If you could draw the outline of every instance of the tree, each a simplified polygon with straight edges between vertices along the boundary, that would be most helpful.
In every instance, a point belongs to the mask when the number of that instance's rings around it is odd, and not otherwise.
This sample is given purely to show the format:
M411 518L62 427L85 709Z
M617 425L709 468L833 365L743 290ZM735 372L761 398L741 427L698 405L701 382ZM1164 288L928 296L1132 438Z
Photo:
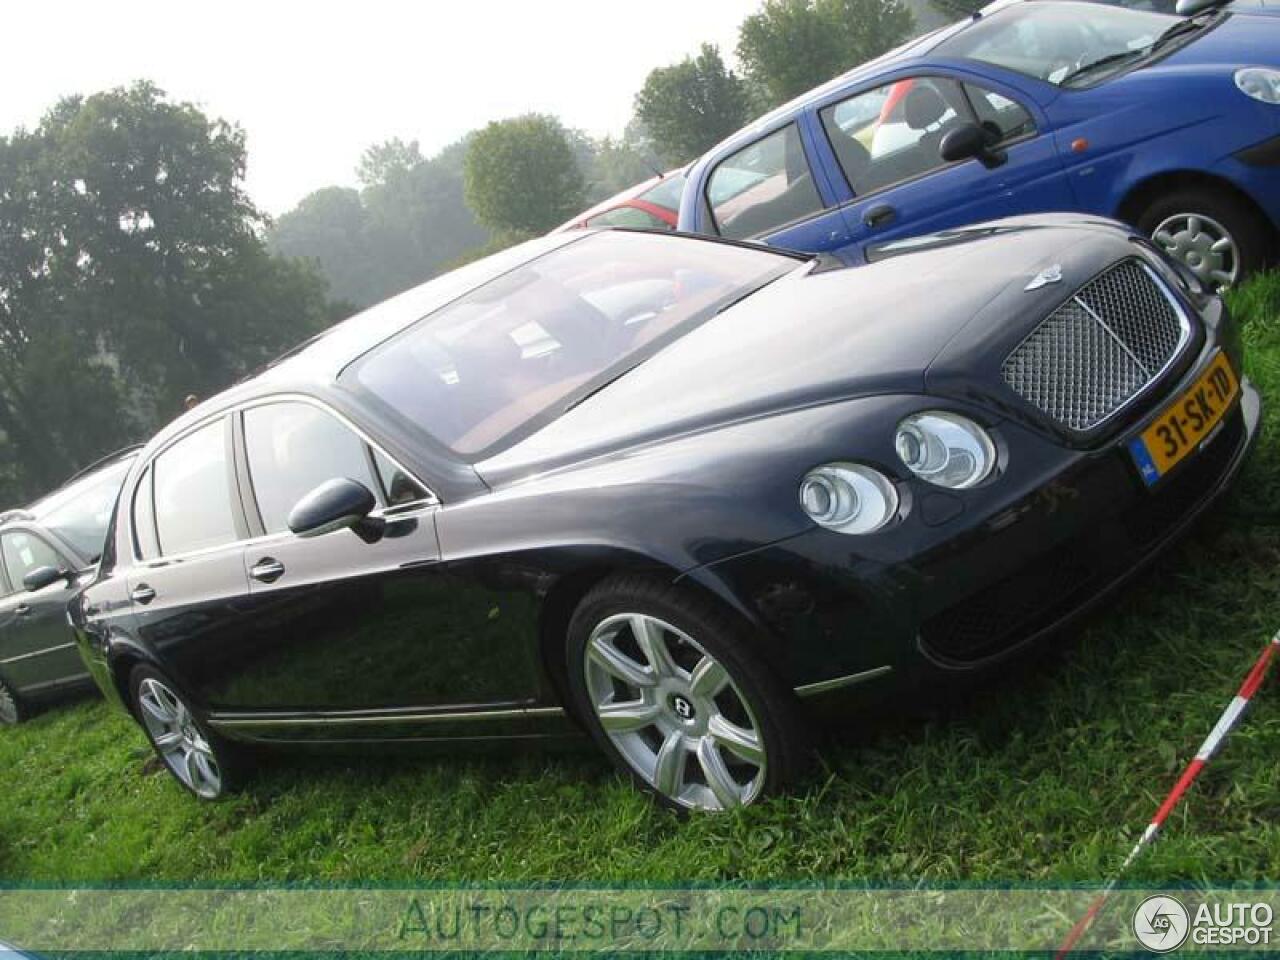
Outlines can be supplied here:
M462 165L466 150L466 139L451 145L429 160L423 158L416 143L391 140L366 149L356 173L365 187L361 191L335 186L313 192L277 221L270 233L270 245L279 253L313 262L328 280L334 296L364 307L429 279L463 253L488 241L490 232L478 224L463 198Z
M761 9L741 23L736 53L747 76L766 92L769 106L777 106L903 43L912 33L914 20L900 0L767 0Z
M650 73L635 99L635 113L648 131L658 152L669 166L692 160L745 124L750 117L750 103L747 89L742 79L726 67L717 47L711 44L703 44L698 55L670 66L657 68Z
M553 228L579 210L583 203L584 181L566 131L555 118L539 114L528 115L491 123L473 135L464 162L464 188L466 202L481 223L498 232L542 233Z
M32 132L20 129L0 140L0 426L4 439L0 469L14 478L8 497L32 495L58 482L76 466L131 438L142 437L178 410L185 394L209 395L321 327L330 319L323 282L310 266L270 258L258 234L265 221L243 192L244 135L237 127L207 117L191 104L170 102L154 84L141 84L59 102Z

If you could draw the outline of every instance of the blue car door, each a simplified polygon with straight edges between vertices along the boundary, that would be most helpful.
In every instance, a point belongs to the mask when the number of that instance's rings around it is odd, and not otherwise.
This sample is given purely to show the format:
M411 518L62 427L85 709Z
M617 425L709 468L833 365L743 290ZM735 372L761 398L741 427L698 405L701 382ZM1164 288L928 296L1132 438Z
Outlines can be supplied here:
M811 132L795 120L775 129L721 160L709 173L701 200L704 229L730 239L761 241L777 247L807 251L817 251L847 247L851 240L844 215L839 209L824 171L810 161L816 147Z
M823 158L847 190L842 208L851 244L860 248L897 239L1017 214L1070 209L1077 207L1052 136L1037 105L1008 89L967 74L911 74L828 102L813 115L819 146L827 151ZM997 149L1008 159L992 170L975 159L948 164L940 155L941 142L948 132L963 123L978 123L989 131Z

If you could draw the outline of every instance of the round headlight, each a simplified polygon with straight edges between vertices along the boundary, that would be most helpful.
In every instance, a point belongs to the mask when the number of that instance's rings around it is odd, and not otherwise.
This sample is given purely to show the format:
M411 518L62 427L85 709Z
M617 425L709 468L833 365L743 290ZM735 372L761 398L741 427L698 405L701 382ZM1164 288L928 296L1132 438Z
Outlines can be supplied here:
M799 499L804 512L818 525L846 534L866 534L882 528L897 512L899 503L897 492L890 480L878 471L862 465L849 463L832 463L815 468L806 475L800 484Z
M983 428L965 417L945 412L928 412L911 416L900 422L895 439L896 450L904 465L920 478L935 485L956 489L973 487L988 477L996 462L994 442Z
M1254 99L1269 104L1280 104L1280 71L1261 67L1249 67L1238 70L1235 74L1235 83L1242 92Z

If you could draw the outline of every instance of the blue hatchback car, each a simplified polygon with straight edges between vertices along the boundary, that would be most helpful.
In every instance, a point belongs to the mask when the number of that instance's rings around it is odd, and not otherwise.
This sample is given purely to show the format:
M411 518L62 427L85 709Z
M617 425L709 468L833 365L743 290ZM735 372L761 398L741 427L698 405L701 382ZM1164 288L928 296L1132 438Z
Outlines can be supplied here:
M680 229L862 260L890 241L1008 215L1063 210L1100 214L1135 224L1210 286L1228 285L1269 259L1280 220L1280 10L1261 1L1212 8L1189 17L1081 2L1012 0L866 64L768 115L714 149L694 165L681 205Z

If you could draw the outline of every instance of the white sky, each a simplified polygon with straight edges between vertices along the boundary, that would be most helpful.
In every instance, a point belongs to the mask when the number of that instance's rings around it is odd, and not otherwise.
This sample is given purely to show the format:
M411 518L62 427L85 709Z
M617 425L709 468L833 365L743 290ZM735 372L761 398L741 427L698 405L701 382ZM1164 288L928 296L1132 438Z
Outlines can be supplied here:
M487 121L530 111L548 112L594 135L620 132L631 116L632 99L650 69L692 54L703 41L715 42L731 58L738 23L759 5L759 0L524 0L358 0L351 2L280 0L216 0L204 3L140 0L29 2L5 2L6 54L0 61L0 132L33 125L61 95L96 91L146 77L176 98L194 101L211 114L240 124L248 134L248 188L255 201L270 214L284 213L309 191L332 184L353 184L355 164L366 145L395 136L419 140L426 156Z

